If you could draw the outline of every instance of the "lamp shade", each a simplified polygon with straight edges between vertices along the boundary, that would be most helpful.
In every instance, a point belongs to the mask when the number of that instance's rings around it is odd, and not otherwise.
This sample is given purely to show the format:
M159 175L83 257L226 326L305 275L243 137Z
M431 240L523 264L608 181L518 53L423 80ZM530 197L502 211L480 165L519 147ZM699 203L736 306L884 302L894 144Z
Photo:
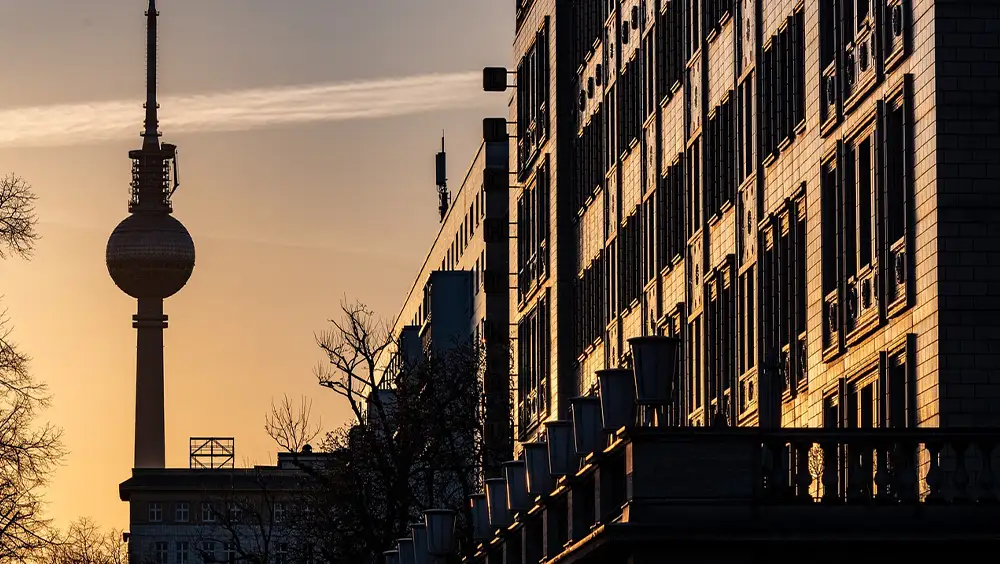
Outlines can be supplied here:
M414 552L414 564L429 564L429 555L427 551L427 538L426 525L422 523L415 523L410 525L413 550Z
M543 442L523 443L524 457L527 473L527 489L530 496L537 496L546 495L552 491L553 481L550 473L547 444Z
M485 492L471 495L469 499L472 527L473 540L479 541L489 539L491 530L488 504Z
M633 370L621 369L596 370L599 384L603 426L604 431L613 432L623 427L634 425L636 417L636 390Z
M455 533L456 515L454 511L446 509L429 509L424 511L427 539L427 551L432 556L448 556L457 550Z
M507 504L509 509L513 512L525 511L531 508L532 504L528 494L527 486L526 465L524 461L510 461L502 464L507 484Z
M577 469L577 460L573 435L573 426L571 421L552 421L546 423L547 441L550 472L552 476L563 476L575 473Z
M391 550L383 552L385 564L400 564L399 554L398 550Z
M415 557L412 538L402 538L397 540L397 547L399 564L415 564Z
M633 361L637 403L644 405L661 406L668 404L671 400L674 388L677 364L677 356L680 342L678 338L663 336L643 336L629 339Z
M570 399L572 415L575 455L580 456L586 456L602 448L601 442L603 429L600 398L588 396L586 397L578 397Z
M507 483L505 479L501 478L492 478L485 480L486 492L488 503L491 529L505 528L509 526L512 521L510 511L507 504Z

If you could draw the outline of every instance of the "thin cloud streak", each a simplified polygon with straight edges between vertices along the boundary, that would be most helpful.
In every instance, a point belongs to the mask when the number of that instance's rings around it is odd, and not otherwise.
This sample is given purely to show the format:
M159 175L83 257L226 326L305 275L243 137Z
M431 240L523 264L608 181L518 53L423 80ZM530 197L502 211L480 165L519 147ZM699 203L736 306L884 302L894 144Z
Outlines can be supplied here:
M169 133L222 132L242 131L287 124L340 121L400 116L442 109L466 108L491 102L481 91L481 75L474 72L438 74L354 82L246 90L242 91L167 97L160 99L160 129ZM141 102L122 100L16 108L0 110L0 147L44 147L77 145L117 139L141 131Z

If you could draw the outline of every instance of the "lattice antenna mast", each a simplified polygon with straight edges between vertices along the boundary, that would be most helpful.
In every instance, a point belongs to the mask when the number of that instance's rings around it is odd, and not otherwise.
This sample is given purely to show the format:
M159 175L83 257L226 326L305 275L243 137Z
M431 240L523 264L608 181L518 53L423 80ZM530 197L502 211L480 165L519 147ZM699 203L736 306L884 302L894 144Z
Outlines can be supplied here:
M441 146L441 150L436 156L436 178L437 190L439 201L439 207L440 221L443 222L450 207L451 196L447 187L446 168L446 163L445 140L444 132L442 132Z
M133 178L131 186L130 212L171 213L172 209L171 197L179 185L178 179L177 150L175 145L165 143L161 145L159 139L161 134L158 128L157 73L157 49L158 45L157 20L159 13L156 8L156 0L149 0L147 12L146 75L145 127L142 133L143 141L142 149L131 151L130 156L133 162Z

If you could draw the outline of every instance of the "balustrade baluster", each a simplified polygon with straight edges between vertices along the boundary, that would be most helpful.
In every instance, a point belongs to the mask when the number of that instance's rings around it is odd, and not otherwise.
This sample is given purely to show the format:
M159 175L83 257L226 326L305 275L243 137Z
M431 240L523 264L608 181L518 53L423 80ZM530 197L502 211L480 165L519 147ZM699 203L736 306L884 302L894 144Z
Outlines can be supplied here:
M928 487L928 492L926 500L927 503L939 503L943 501L943 497L941 489L942 483L942 472L940 468L940 456L942 445L937 442L927 442L925 446L928 452L929 457L928 470L925 476L925 481Z
M893 450L893 444L884 440L876 440L875 445L876 467L873 479L874 485L874 499L880 503L889 503L891 500L890 485L890 463L888 459L889 455Z
M864 463L865 455L865 447L859 439L846 447L848 461L847 468L848 475L847 480L848 489L847 494L847 499L849 503L860 503L868 500L865 483L867 479L865 473L871 472L871 469L866 467Z
M979 503L995 503L999 500L994 490L995 486L995 478L992 468L992 458L996 443L991 440L983 440L979 443L982 459L982 468L977 480L980 490Z
M900 464L898 469L894 469L894 476L897 490L897 494L900 500L906 503L914 503L919 500L918 483L918 459L917 454L918 444L912 441L902 441L899 445L899 456Z
M824 503L838 503L841 501L840 494L840 467L838 450L838 444L834 441L826 441L822 443L822 450L821 471L823 490L823 495L822 499Z
M810 451L813 444L811 441L796 441L794 445L796 467L795 472L796 498L803 503L811 503L813 499L809 489L812 482L812 477L810 471Z
M970 482L970 478L967 466L967 452L969 448L969 444L963 441L955 441L951 444L955 452L956 462L956 468L953 477L953 484L955 488L954 499L955 502L963 502L971 500L968 490L968 486Z

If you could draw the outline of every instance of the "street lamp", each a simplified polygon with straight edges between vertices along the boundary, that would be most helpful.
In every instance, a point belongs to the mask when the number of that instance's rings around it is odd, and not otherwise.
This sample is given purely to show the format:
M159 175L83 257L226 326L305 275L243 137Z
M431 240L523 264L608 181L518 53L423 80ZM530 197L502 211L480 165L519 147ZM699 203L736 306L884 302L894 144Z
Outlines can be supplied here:
M446 509L429 509L424 511L427 540L427 550L430 555L442 557L451 555L457 551L457 541L455 533L456 515L454 511Z

